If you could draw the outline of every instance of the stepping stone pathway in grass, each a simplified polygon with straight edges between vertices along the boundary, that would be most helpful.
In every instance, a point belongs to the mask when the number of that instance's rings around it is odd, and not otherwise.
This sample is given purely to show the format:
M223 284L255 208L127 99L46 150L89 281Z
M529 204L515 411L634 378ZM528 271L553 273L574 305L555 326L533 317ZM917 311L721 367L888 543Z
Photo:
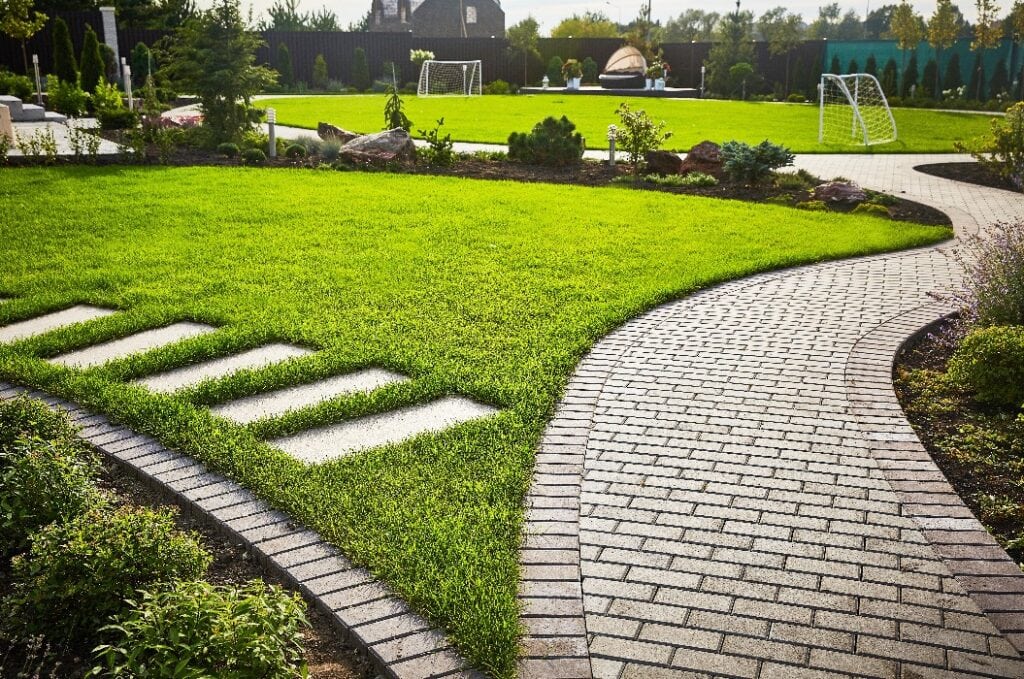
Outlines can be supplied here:
M166 327L143 331L129 336L68 353L51 359L51 363L71 367L83 368L102 364L114 360L156 349L186 339L214 332L216 328L203 324L188 322L180 322Z
M237 354L151 376L135 382L156 392L171 393L187 387L194 386L206 380L221 378L241 370L257 369L287 360L312 354L312 350L285 344L271 344Z
M355 451L402 441L427 432L436 432L464 422L493 415L498 412L495 408L460 397L447 397L425 404L361 418L271 441L271 444L300 459L309 462L321 462L332 458L341 457Z
M47 333L57 329L107 316L117 313L113 310L86 305L77 305L72 307L8 325L0 328L0 343L8 343Z
M263 419L278 417L288 412L316 405L338 396L360 392L369 392L388 384L406 381L410 378L384 370L374 368L337 376L315 382L239 399L211 408L214 413L240 424L247 424Z

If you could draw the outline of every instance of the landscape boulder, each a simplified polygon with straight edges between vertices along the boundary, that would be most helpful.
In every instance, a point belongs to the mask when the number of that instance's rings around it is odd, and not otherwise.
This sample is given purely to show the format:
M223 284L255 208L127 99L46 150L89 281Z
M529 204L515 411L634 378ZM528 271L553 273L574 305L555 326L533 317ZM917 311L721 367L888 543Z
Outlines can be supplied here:
M408 132L400 127L391 130L358 137L344 144L340 153L342 157L354 162L361 162L379 164L394 162L411 161L415 159L416 152L414 143Z
M686 174L692 172L700 172L716 176L721 176L723 163L721 155L721 148L718 144L711 141L703 141L689 149L681 165L679 174Z
M834 204L847 204L852 205L861 203L866 201L868 197L864 190L856 184L852 182L840 181L832 181L820 185L815 188L813 192L814 199Z
M658 151L650 151L645 154L646 167L648 172L660 175L680 175L683 161L677 154L666 151Z
M357 138L359 135L354 133L324 122L319 122L317 129L317 133L320 139L325 140L336 140L344 144Z

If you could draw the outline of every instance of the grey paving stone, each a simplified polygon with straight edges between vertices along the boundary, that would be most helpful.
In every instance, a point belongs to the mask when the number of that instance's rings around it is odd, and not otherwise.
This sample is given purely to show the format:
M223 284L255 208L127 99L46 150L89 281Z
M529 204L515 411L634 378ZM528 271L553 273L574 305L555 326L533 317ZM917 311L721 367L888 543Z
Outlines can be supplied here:
M188 322L181 322L164 327L143 331L121 338L71 352L50 359L51 363L68 367L82 368L100 365L107 362L146 352L190 338L214 332L216 328L203 324Z
M153 391L164 393L172 393L184 388L194 386L206 380L222 378L241 370L259 369L280 362L309 355L313 352L306 348L283 344L270 344L233 355L198 364L188 366L137 380L137 383Z
M53 312L29 319L0 327L0 343L8 343L47 333L57 329L97 319L117 313L113 310L86 305L76 305L60 311Z
M342 456L360 450L398 442L428 432L436 432L463 422L490 416L498 412L495 408L460 397L447 397L426 404L361 418L271 441L273 445L304 461L315 463Z
M388 384L406 381L410 378L382 369L373 368L327 378L319 381L235 400L212 408L212 412L240 424L247 424L263 419L279 417L290 411L310 407L339 396L360 392L368 392Z

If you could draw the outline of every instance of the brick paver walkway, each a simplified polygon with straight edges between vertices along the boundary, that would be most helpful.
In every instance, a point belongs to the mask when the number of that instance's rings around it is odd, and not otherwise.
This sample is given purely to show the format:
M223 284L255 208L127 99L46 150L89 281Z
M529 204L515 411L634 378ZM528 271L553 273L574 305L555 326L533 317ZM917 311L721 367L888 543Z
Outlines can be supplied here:
M990 613L997 603L967 593L986 587L952 570L932 530L978 524L962 513L950 518L905 495L907 473L935 474L927 459L901 471L875 449L917 444L905 433L871 431L872 409L851 407L848 373L856 345L858 370L887 377L892 349L871 351L870 332L918 309L914 329L944 311L927 293L948 288L958 274L943 247L805 267L733 282L668 305L630 323L600 342L581 364L540 450L524 549L525 675L621 677L750 677L796 679L815 677L1024 677L1024 664L1019 657L1021 618ZM947 210L962 236L997 220L1024 216L1021 195L936 179L911 170L930 158L918 156L804 156L797 164L825 177L840 175ZM986 568L1003 577L998 586L1020 601L1021 577L1003 557L995 557Z

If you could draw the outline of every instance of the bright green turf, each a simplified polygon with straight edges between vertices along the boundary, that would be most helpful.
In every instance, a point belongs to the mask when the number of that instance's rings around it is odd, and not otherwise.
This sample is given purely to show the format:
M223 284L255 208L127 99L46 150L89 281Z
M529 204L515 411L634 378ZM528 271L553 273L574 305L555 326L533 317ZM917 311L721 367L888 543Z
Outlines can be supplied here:
M601 335L648 308L715 282L801 262L921 245L949 237L949 229L649 192L332 171L194 168L55 168L0 170L0 214L9 215L0 242L0 298L0 325L79 302L122 308L121 314L0 349L0 377L34 385L102 410L222 469L315 529L378 574L420 610L446 627L471 660L500 676L513 673L518 628L515 598L522 497L528 485L535 445L577 360ZM504 409L498 417L310 468L260 443L258 438L429 399L445 393L466 394ZM315 410L247 428L228 425L198 406L370 365L385 366L415 377L411 383L387 387L376 395L339 398ZM123 380L273 340L294 342L321 350L310 358L200 386L177 397L151 395ZM83 373L52 366L39 358L184 318L224 326L220 332Z
M468 98L418 98L412 95L404 98L407 113L414 123L413 131L433 128L435 120L444 117L446 130L458 141L505 144L511 132L526 131L546 116L567 116L585 137L589 148L606 148L607 125L618 122L615 111L621 99L604 96L531 95L527 96L488 96ZM682 151L705 139L720 142L736 139L756 144L765 139L788 146L796 153L865 152L865 147L818 144L818 108L813 105L740 102L719 100L665 100L628 97L631 107L644 109L657 120L667 121L666 129L675 133L665 146ZM380 130L383 124L384 95L346 95L285 98L262 100L260 106L277 108L279 123L315 129L321 120L362 133ZM953 152L953 141L971 139L989 130L989 115L961 114L929 110L898 108L894 110L900 141L868 148L868 152Z

